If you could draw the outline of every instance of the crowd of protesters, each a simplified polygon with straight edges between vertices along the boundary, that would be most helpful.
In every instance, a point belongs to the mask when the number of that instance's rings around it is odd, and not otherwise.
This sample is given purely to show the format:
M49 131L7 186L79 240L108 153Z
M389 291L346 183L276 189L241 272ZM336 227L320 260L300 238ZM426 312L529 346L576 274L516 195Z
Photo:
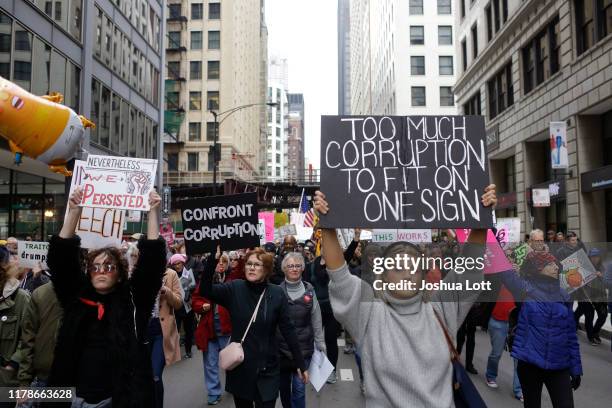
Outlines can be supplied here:
M74 231L81 213L79 188L70 198L65 221L60 233L50 239L47 268L20 268L17 261L17 240L11 237L0 243L0 333L2 337L0 387L75 387L77 396L67 406L88 408L123 407L164 407L163 368L193 356L193 345L201 352L207 405L219 405L225 390L231 394L236 407L274 407L279 396L283 408L305 408L310 362L315 351L325 354L334 368L326 383L337 383L338 339L343 331L346 342L344 354L354 354L367 407L402 406L453 407L455 397L452 386L454 376L453 353L461 353L465 346L465 370L473 375L479 375L473 361L477 326L487 330L491 345L483 378L489 387L497 388L498 367L504 350L509 350L514 363L513 396L529 407L540 407L542 387L546 385L554 407L573 407L573 390L579 388L582 370L576 329L584 316L584 329L591 345L601 345L600 332L612 307L612 268L605 269L600 248L588 250L574 233L543 232L535 229L528 237L528 256L511 270L485 277L493 283L493 301L481 302L477 292L456 292L450 300L443 293L408 290L372 290L374 258L400 255L433 257L476 256L484 250L486 230L473 230L462 248L448 232L429 245L400 242L383 247L361 241L359 228L343 250L334 229L320 229L321 238L299 242L292 236L254 248L227 251L220 246L211 254L187 255L183 242L170 246L159 236L158 208L160 197L151 192L147 234L136 234L121 248L83 249ZM597 278L570 296L559 286L560 261L584 248L596 271ZM482 269L465 275L435 267L417 271L386 269L381 278L386 282L456 282L469 279L484 279ZM222 350L237 343L243 352L243 361L227 370L223 387ZM319 214L332 212L322 192L316 192L313 205ZM484 206L496 203L495 186L488 186L481 199ZM17 402L20 408L42 405L24 398ZM402 348L406 353L387 353Z

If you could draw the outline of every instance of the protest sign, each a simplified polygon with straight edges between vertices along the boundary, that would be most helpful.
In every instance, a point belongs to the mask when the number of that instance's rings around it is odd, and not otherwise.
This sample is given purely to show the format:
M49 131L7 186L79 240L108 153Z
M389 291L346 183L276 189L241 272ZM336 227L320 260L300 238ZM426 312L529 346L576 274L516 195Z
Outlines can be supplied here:
M157 165L157 160L124 157L102 156L90 155L81 170L73 174L76 185L81 186L83 190L83 198L80 205L84 207L103 208L109 208L145 211L149 210L148 196L154 187Z
M321 123L321 186L332 211L320 219L320 226L330 228L352 227L387 228L450 228L454 227L489 228L493 226L491 207L482 206L481 197L489 181L484 122L481 116L455 116L361 117L323 116Z
M274 241L274 212L258 212L258 218L263 221L264 226L265 230L265 242L270 242Z
M497 232L496 236L499 242L504 243L516 243L520 242L520 218L516 217L510 218L498 218L496 222L496 226Z
M289 223L289 218L287 213L283 212L275 212L274 215L274 228L278 228Z
M169 246L174 244L175 237L173 227L171 223L169 222L165 222L160 225L160 235L162 236Z
M304 213L295 212L290 214L290 224L292 224L298 226L302 226L304 225L305 215Z
M141 212L136 210L131 210L127 212L126 220L129 222L140 222L141 220Z
M539 188L532 189L532 193L533 207L550 207L550 192L548 188L539 189Z
M311 239L313 232L313 228L311 227L296 226L296 239L301 242L301 241L305 241Z
M254 247L260 245L258 214L257 209L257 193L245 193L243 194L218 196L183 200L179 202L181 213L187 254L192 255L216 251L217 244L220 243L223 251L229 250Z
M529 252L529 245L526 243L524 243L514 248L512 255L515 264L520 268L523 264Z
M589 283L597 277L595 269L584 250L581 249L561 261L563 268L560 274L560 281L561 287L571 294L573 292Z
M507 258L503 250L492 231L488 229L487 234L485 250L485 266L483 271L485 275L499 273L513 269L512 265ZM456 229L457 242L462 243L467 241L470 231L469 229Z
M278 228L280 238L281 237L282 238L286 236L291 235L296 236L297 234L297 229L295 225L293 224L288 224L282 226Z
M18 241L18 250L19 266L26 268L35 268L40 264L43 268L47 267L46 263L49 244L48 242L26 241Z
M371 238L372 242L383 243L391 243L401 241L417 243L428 243L432 242L431 229L373 229L371 233Z

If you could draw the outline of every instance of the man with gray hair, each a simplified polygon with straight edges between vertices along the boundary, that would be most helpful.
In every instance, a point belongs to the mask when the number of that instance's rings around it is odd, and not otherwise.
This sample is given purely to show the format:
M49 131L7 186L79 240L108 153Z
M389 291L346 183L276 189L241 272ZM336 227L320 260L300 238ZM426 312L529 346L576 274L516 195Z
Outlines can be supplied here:
M544 232L540 229L535 229L530 232L529 237L529 244L530 248L534 251L541 252L548 252L548 248L544 241Z

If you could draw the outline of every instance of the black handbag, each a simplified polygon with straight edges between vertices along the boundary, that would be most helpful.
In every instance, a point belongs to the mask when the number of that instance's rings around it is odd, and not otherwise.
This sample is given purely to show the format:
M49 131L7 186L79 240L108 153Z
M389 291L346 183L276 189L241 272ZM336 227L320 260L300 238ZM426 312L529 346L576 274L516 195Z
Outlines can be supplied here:
M434 307L434 314L442 329L450 352L453 371L452 385L455 407L460 408L487 408L486 404L479 393L462 364L461 365L459 354L456 349L446 326L443 322Z

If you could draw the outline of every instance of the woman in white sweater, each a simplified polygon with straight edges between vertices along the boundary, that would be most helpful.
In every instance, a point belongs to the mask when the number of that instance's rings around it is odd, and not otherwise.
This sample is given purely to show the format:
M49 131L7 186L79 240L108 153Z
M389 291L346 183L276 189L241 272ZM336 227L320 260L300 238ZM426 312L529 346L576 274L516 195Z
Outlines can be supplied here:
M365 382L367 408L412 407L454 407L452 384L452 367L448 345L436 314L440 317L453 338L479 293L478 291L461 291L425 293L419 290L390 290L378 291L349 272L334 229L323 229L323 252L331 282L329 286L330 298L335 317L351 334L361 351ZM415 273L408 269L383 271L381 276L383 282L396 283L405 280L414 282L416 288L420 287L423 276L422 271ZM486 230L472 230L462 256L475 258L484 256L484 244L486 237ZM408 243L396 243L386 250L385 257L406 254L410 257L421 257L420 248ZM482 270L473 270L460 274L450 271L445 278L444 282L482 281ZM323 193L318 191L314 199L314 209L324 215L331 211ZM495 185L489 185L481 198L483 206L490 206L496 203Z

